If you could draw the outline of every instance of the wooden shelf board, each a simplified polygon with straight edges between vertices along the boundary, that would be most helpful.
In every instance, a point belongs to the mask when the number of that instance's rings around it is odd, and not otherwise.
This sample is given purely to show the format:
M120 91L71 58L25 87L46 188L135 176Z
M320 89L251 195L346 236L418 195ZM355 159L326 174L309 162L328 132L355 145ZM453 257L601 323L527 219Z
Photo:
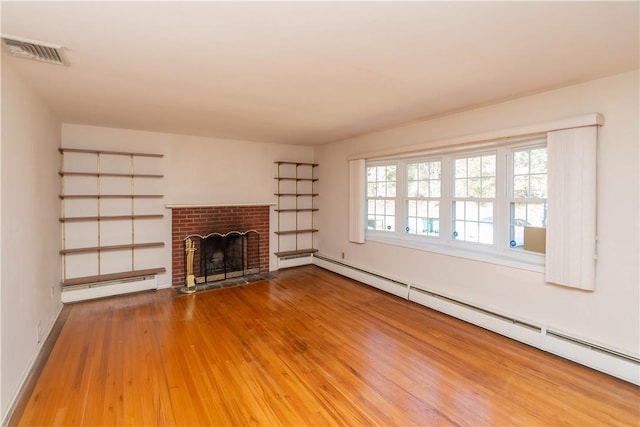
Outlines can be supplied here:
M164 247L164 242L150 242L148 243L126 244L120 245L102 246L92 247L78 248L66 249L60 250L59 254L67 255L71 254L92 253L109 251L113 251L135 249L151 248L160 247Z
M305 209L274 209L275 212L314 212L320 210L317 208L309 208Z
M273 163L280 165L283 164L289 165L304 166L310 166L315 167L319 166L318 164L314 163L294 162L278 161L277 161Z
M297 230L277 231L274 233L277 235L284 235L299 234L310 233L314 233L320 231L317 229L299 229L301 230Z
M63 177L66 176L78 176L101 177L118 177L141 178L163 178L163 175L157 174L142 174L120 173L114 173L92 172L75 172L59 171L59 175Z
M71 148L59 148L58 151L62 154L66 152L73 153L96 154L120 155L125 156L150 157L161 158L165 156L162 154L149 153L129 152L112 151L96 150L79 149Z
M283 177L276 177L273 179L280 181L284 180L289 181L305 181L316 182L320 180L316 178L303 178Z
M128 215L106 216L100 216L78 217L67 217L59 218L59 222L73 222L96 221L123 220L146 219L157 219L165 217L163 214L153 214L151 215Z
M130 195L132 194L126 195L125 194L119 195L98 195L94 194L92 195L59 195L59 199L127 199L134 198L132 199L159 198L163 198L163 195L150 195L146 194L142 195L143 194L137 195L139 194Z
M320 195L317 193L274 193L275 196L294 196L298 197L303 196L307 196L314 197Z
M275 252L275 255L279 257L284 257L300 255L310 254L318 252L318 250L316 249L305 249L301 250L288 251L280 252Z
M103 282L145 276L167 272L163 266L159 268L156 268L115 273L81 277L68 279L62 281L62 286L70 286L87 284Z

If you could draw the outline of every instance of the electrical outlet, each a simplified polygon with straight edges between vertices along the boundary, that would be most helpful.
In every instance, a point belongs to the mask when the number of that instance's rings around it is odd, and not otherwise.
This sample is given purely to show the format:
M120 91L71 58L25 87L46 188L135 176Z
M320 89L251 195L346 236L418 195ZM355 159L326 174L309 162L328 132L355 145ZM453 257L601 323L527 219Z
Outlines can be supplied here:
M51 298L53 298L55 294L55 290L53 286L50 289L50 294Z
M41 322L39 320L36 327L36 342L39 343L41 342L42 336Z
M341 257L344 261L345 257L345 252L342 252L341 255Z

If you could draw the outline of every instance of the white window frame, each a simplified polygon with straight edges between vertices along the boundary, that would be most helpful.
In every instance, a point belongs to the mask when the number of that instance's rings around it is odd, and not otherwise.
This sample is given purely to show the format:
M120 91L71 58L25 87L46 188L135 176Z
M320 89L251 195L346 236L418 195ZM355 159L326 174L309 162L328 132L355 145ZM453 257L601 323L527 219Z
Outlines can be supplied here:
M408 234L408 226L406 219L410 215L406 208L410 201L423 201L427 202L432 201L438 201L439 205L439 224L442 220L442 205L443 195L446 191L443 185L443 177L444 171L442 157L427 157L425 158L407 159L401 163L403 178L403 188L401 189L402 193L400 195L403 210L402 215L399 219L401 224L401 231L404 229L408 236L425 237L429 237L438 238L439 236L415 234ZM416 196L418 197L409 196L408 187L408 176L407 169L408 165L412 164L427 163L427 162L431 163L436 162L440 162L440 197L435 197L431 196L425 197Z
M395 232L380 231L366 229L365 240L456 256L540 272L544 271L545 255L509 247L510 206L512 190L513 172L512 160L514 151L524 148L546 147L546 134L527 137L517 141L487 143L481 147L471 148L451 147L404 157L398 157L368 161L366 166L396 164L396 217ZM453 238L453 208L455 179L454 174L454 162L456 158L490 154L496 153L496 192L494 202L493 245L457 240ZM440 230L438 236L429 236L406 233L407 221L407 203L408 199L406 170L408 163L441 160Z
M399 183L402 179L399 174L400 168L397 162L386 160L381 161L367 162L365 166L365 225L367 234L370 232L382 235L388 235L396 233L398 229L399 220L398 215L398 187ZM368 197L368 167L381 167L384 166L396 166L396 197ZM369 210L368 203L369 200L394 200L395 204L395 214L394 229L393 231L381 230L369 230L368 225Z

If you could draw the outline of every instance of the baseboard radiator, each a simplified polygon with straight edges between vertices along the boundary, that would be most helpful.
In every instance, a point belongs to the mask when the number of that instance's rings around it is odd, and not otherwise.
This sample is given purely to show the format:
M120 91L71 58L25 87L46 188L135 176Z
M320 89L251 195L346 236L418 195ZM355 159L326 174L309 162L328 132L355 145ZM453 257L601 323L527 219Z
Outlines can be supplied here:
M157 279L157 275L150 275L130 278L113 281L70 286L63 287L61 297L63 303L71 303L91 299L101 298L111 296L136 292L158 289Z
M313 255L313 264L346 277L353 279L392 294L473 324L548 352L640 386L640 358L601 346L546 327L491 311L474 305L391 278L364 270L353 265L318 254Z

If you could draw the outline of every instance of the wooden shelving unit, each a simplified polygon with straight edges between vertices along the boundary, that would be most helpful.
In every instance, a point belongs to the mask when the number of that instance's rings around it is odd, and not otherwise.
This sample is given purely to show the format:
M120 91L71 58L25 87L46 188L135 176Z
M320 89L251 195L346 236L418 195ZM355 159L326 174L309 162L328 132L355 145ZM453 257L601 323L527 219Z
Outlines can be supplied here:
M277 166L277 171L275 179L277 183L277 190L274 194L279 198L275 211L278 215L277 231L273 232L278 236L278 249L275 255L282 258L308 255L318 251L314 247L313 234L319 231L314 225L314 213L319 210L315 207L314 200L318 195L313 186L319 180L313 175L318 164L297 162L274 162Z
M61 164L59 174L61 178L61 215L59 220L62 224L62 248L60 252L63 258L63 271L62 286L70 286L140 277L166 272L165 267L143 268L136 268L136 251L164 247L164 241L137 242L135 232L138 221L160 219L165 216L160 213L139 212L135 201L161 199L163 194L136 194L136 186L142 180L163 178L163 174L151 173L141 173L136 170L136 160L140 162L139 158L161 159L163 154L60 148ZM127 250L130 254L128 267L115 272L109 267L105 273L103 254L109 252L121 252ZM69 274L68 263L73 263L76 271L83 261L74 261L72 257L96 254L91 264L95 264L95 274L77 275L73 273ZM103 226L104 222L112 223L109 232L124 241L104 245ZM95 223L95 237L88 236L85 228L80 231L68 229L75 223ZM97 245L75 245L67 246L69 240L84 240L97 242ZM120 203L117 208L125 212L110 213L104 205L108 203ZM77 187L82 179L86 181L84 191L68 191L70 187ZM71 208L70 203L80 203L82 207ZM79 215L91 210L98 215ZM109 187L118 187L119 191L104 190ZM110 166L119 166L110 171ZM115 162L114 157L121 159ZM69 210L74 211L67 216ZM75 162L71 161L70 157L74 158ZM67 154L68 161L64 162ZM68 163L74 164L69 168Z

